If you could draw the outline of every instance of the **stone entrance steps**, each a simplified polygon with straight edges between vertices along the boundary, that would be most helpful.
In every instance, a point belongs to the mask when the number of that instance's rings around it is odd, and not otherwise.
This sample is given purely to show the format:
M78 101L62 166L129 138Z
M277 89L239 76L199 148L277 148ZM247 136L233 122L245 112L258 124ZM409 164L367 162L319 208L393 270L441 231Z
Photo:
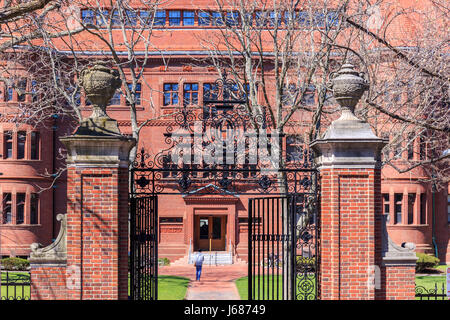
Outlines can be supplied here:
M246 262L232 255L232 253L225 251L213 251L211 252L203 252L204 258L205 256L204 263L206 265L222 265L243 264L247 264ZM184 265L193 265L195 260L196 255L197 251L190 254L187 254L183 257L170 264L174 266L179 265L179 266Z

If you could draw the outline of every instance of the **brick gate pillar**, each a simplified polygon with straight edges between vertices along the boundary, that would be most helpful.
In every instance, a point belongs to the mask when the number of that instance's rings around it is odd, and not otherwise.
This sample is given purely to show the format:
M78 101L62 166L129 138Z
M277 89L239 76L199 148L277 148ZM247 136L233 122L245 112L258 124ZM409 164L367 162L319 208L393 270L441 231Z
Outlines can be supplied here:
M342 116L333 122L320 139L313 141L311 146L315 152L317 162L321 177L321 199L320 252L321 256L320 271L320 294L322 299L365 299L370 300L383 297L382 291L386 291L389 284L383 287L382 282L384 269L383 258L389 250L385 245L387 233L383 233L383 223L381 207L381 150L387 142L375 136L369 124L357 118L353 112L358 101L368 86L366 82L351 64L344 64L342 68L331 81L334 96L342 108ZM405 248L405 253L410 256L402 262L411 263L411 251ZM414 284L409 277L405 283L414 288Z
M89 99L93 104L93 112L90 118L84 120L74 134L60 139L67 149L67 286L67 299L128 299L128 180L129 152L135 144L135 139L121 135L116 121L110 118L105 111L108 102L120 84L120 80L117 73L101 65L96 65L82 73L81 83Z

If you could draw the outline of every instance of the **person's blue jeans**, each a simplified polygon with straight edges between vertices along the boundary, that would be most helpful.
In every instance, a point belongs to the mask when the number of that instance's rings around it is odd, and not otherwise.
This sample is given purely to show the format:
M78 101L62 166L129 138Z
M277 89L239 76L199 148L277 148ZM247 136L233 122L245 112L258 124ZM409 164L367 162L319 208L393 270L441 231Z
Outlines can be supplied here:
M201 276L202 265L198 266L196 266L196 280L199 281Z

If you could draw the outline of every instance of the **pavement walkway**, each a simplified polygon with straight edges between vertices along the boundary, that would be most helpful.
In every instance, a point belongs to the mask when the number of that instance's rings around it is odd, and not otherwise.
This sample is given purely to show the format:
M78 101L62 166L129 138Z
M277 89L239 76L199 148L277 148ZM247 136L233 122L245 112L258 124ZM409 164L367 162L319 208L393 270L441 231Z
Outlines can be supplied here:
M244 277L248 275L248 267L245 265L237 265L215 266L203 265L200 282L195 280L195 268L193 265L179 266L172 266L163 266L158 268L158 274L163 275L169 275L186 277L191 280L188 287L185 300L240 300L240 297L234 281L239 278Z

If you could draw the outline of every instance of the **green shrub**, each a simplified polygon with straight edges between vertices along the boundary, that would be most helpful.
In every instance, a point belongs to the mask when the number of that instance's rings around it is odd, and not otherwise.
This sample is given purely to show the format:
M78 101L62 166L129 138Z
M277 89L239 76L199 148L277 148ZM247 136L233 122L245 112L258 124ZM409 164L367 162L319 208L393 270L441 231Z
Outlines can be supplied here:
M14 257L10 257L12 258L5 258L1 260L1 266L2 264L4 270L23 271L27 270L28 269L30 265L28 260L20 258Z
M171 265L170 264L170 260L167 258L159 258L158 261L158 265L163 266Z
M415 253L418 258L416 262L416 272L422 272L428 269L432 269L436 267L439 263L440 261L438 258L428 254L420 253Z

